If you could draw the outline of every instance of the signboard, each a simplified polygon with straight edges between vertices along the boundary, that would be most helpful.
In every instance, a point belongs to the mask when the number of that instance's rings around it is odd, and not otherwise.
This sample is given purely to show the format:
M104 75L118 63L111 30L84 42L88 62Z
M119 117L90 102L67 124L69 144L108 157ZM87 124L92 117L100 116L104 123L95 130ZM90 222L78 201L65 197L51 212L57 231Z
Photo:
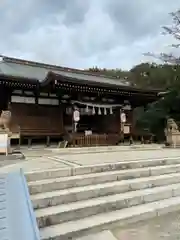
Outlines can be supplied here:
M128 125L124 125L124 134L129 134L130 132L130 126Z
M4 154L8 155L8 152L10 148L10 139L8 138L8 134L1 133L0 136L0 153L4 153Z
M87 136L92 135L92 131L90 130L86 130L85 132L85 136Z

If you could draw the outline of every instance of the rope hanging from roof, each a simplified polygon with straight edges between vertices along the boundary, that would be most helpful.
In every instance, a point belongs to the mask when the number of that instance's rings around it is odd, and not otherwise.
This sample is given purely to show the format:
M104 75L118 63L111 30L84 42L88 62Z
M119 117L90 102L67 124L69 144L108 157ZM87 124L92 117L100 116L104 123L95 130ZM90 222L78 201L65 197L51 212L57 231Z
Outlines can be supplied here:
M86 106L86 109L85 110L87 114L89 112L89 108L92 108L92 113L93 115L96 114L96 107L98 110L98 115L100 115L104 113L104 115L107 115L107 109L109 110L109 114L113 114L113 108L120 107L122 107L122 104L96 104L89 102L73 101L71 102L74 104L78 104ZM104 111L102 111L103 108Z
M90 107L99 108L104 108L109 109L119 107L123 107L123 105L121 104L96 104L89 102L74 101L71 101L73 105L74 104L78 104L86 106L86 109Z

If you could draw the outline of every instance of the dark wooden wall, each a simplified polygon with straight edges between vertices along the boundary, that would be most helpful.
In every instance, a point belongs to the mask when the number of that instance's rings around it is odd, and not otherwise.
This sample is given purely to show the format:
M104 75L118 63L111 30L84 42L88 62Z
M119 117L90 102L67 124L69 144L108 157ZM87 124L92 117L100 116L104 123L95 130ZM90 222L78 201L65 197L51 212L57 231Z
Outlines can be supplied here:
M120 131L120 116L119 109L116 110L115 109L112 115L109 114L104 116L105 115L103 115L101 123L102 127L105 131L107 133L119 133Z
M57 128L57 131L62 132L63 132L63 122L62 111L60 107L61 106L51 106L31 104L17 103L11 103L12 120L14 124L19 124L20 128L29 129L37 129L37 133L39 128L40 129L46 129L50 131L55 131Z
M6 110L7 109L10 97L10 92L8 88L4 86L1 85L0 88L0 113L2 110Z

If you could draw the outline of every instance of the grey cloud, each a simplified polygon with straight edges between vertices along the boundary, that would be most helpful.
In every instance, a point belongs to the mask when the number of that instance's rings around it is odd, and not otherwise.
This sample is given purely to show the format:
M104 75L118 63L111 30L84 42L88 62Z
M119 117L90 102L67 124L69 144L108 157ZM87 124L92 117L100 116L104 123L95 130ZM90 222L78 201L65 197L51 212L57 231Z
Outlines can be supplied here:
M168 15L169 11L177 9L178 5L176 1L175 7L173 6L172 2L168 0L152 1L141 0L135 1L131 0L121 1L112 0L108 2L107 11L116 24L116 29L118 32L120 31L125 33L126 40L134 41L138 39L147 35L152 35L159 33L160 27L170 21L170 16Z
M158 51L168 51L166 45L171 44L172 38L161 36L162 26L172 22L168 13L172 11L176 10L180 7L179 0L175 0L171 1L167 0L125 0L47 0L3 0L0 6L0 30L2 37L0 39L0 52L12 56L25 58L73 67L85 68L97 65L101 67L115 67L130 68L134 65L139 63L145 59L142 54L149 51L157 52Z

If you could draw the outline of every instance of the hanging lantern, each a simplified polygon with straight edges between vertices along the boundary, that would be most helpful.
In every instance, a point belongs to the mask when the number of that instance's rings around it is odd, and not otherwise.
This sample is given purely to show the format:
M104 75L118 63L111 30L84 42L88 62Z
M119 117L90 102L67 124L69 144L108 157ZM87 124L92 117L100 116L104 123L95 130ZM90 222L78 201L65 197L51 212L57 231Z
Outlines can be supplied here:
M78 109L76 108L73 113L73 118L74 122L79 122L80 118L80 113Z
M107 115L107 110L108 109L104 108L104 115Z
M98 115L101 115L101 108L99 106L98 111Z
M121 121L122 123L126 123L126 115L123 111L121 114Z
M95 107L93 105L92 114L95 115L96 114L95 109Z
M110 109L110 113L112 116L113 113L112 106Z

